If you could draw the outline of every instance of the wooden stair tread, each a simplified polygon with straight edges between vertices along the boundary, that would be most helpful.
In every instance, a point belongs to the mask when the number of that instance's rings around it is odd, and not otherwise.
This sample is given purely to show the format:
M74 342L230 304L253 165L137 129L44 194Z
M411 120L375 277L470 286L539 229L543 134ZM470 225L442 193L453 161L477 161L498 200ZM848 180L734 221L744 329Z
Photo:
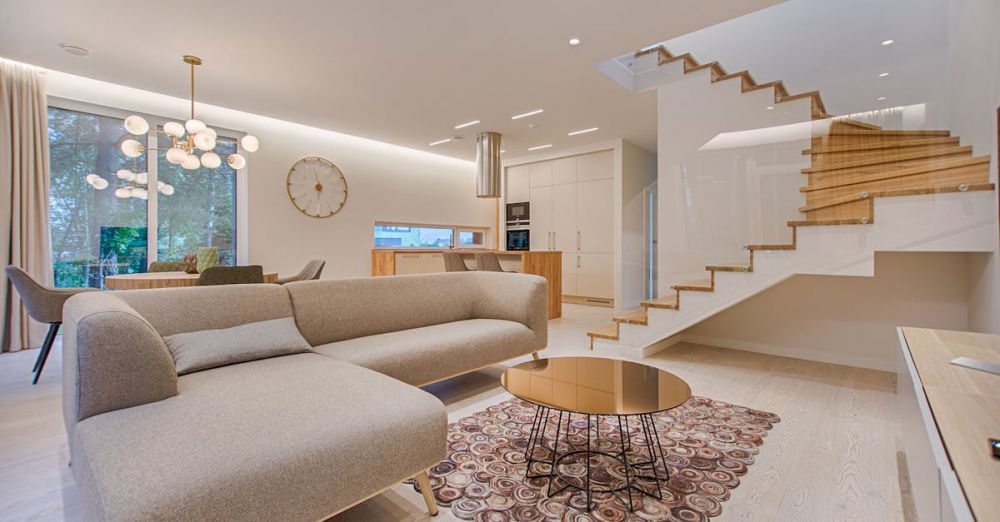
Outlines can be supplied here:
M870 130L861 129L854 130L839 129L837 130L832 130L825 135L830 136L841 136L874 137L898 137L903 136L922 137L945 137L950 136L950 131L946 130Z
M660 297L653 299L643 301L641 304L643 308L678 309L678 302L676 294L665 297Z
M848 128L859 128L869 130L881 130L882 128L877 125L864 122L847 118L841 118L833 118L831 126L848 126Z
M694 281L688 282L672 286L672 288L676 290L695 291L702 291L709 292L714 291L713 282L709 279L701 279Z
M611 319L616 323L621 323L641 325L648 325L648 315L645 309L638 310L615 316Z
M871 141L851 144L831 145L822 145L801 151L804 154L829 154L858 151L901 148L952 144L959 145L959 137L929 137L908 140L886 141Z
M845 180L834 177L817 181L811 179L809 185L799 188L800 192L812 192L845 187L867 183L946 170L981 165L986 170L991 160L990 156L954 158L942 157L913 164L902 164L901 168L895 168L900 165L886 164L880 169L845 172L844 176L853 174L857 177L850 181Z
M600 329L588 331L587 335L593 339L599 339L618 340L618 328L616 323L610 326Z
M722 264L715 264L706 266L706 271L727 272L751 272L753 267L748 263L726 263Z
M795 250L797 245L791 244L752 244L745 247L747 250L756 251L781 250Z
M789 221L787 224L792 227L807 226L823 226L846 225L850 225L871 224L873 220L865 218L853 218L849 219L832 219L810 220L803 220Z
M960 155L972 156L972 146L961 146L959 147L947 147L939 149L922 150L891 155L881 155L866 157L815 167L801 169L803 174L826 172L851 168L893 163L910 160L916 160L928 158L936 158Z
M987 191L995 188L993 183L973 183L969 184L933 186L904 189L893 189L877 191L868 191L866 198L858 194L841 198L800 208L799 212L807 212L844 204L845 203L878 197L892 197L961 192Z

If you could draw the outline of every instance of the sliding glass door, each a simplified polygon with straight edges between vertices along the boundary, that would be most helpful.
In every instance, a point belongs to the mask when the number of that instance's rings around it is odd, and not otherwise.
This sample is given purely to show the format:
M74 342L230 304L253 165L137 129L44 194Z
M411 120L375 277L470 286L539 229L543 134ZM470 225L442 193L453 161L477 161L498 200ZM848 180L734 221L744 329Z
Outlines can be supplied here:
M106 275L144 272L152 260L178 261L202 247L218 248L220 264L236 265L237 225L237 172L225 164L219 168L186 170L167 161L162 154L146 154L130 159L120 151L121 141L132 138L152 146L167 139L162 133L157 140L157 125L151 125L149 136L135 137L125 131L123 118L117 115L49 106L50 171L50 221L55 282L58 287L88 286L102 288ZM217 152L224 157L237 151L236 138L219 135Z

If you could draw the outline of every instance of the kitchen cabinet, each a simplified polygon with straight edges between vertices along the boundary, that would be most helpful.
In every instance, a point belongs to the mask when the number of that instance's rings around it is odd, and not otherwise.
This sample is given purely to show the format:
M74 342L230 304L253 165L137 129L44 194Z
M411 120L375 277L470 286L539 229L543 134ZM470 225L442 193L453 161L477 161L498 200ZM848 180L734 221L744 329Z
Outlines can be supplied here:
M610 195L613 191L613 182L610 178L605 180L582 182L575 184L576 190L576 226L578 233L577 243L574 249L583 252L613 252L613 209Z
M576 159L576 182L582 182L613 178L614 172L614 152L609 150L577 156Z
M559 185L576 182L577 174L577 158L575 157L560 158L552 161L552 185Z
M577 197L577 188L575 184L566 184L551 186L551 224L550 229L553 234L553 250L567 252L576 250L578 231L577 223L578 223L577 215L579 207Z
M575 269L575 277L576 295L588 297L594 297L612 299L614 294L613 275L613 253L585 253L581 252L575 255L577 262Z
M506 189L505 198L507 203L517 203L529 201L529 170L527 165L521 165L512 167L506 169Z
M395 261L395 275L408 275L426 273L427 263L423 254L419 253L397 253Z
M530 251L554 250L552 239L552 186L534 187L529 189L530 221Z
M552 186L552 162L542 162L538 163L533 163L528 165L529 183L529 188L548 186Z

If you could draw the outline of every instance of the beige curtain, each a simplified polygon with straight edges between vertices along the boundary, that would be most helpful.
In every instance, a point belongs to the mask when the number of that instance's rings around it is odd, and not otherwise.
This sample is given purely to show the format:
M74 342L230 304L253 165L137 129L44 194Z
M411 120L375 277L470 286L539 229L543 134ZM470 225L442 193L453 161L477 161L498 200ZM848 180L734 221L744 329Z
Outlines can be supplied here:
M49 229L49 161L46 94L43 71L32 67L0 59L0 263L5 266L9 264L21 267L42 284L51 285L53 278ZM3 320L2 344L0 351L12 351L39 346L44 338L45 326L30 320L21 304L19 297L4 273L0 272L0 288L3 292L3 300L0 304Z

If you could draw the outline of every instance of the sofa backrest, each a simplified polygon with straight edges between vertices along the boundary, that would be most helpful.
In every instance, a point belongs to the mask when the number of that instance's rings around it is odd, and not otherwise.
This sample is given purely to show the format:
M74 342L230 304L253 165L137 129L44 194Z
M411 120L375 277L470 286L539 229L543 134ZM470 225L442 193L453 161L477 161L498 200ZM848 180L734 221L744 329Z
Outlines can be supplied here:
M284 285L291 298L297 325L304 338L313 346L347 339L444 323L473 318L474 299L478 295L474 280L475 272L465 273L447 273L406 276L354 278L295 282Z

